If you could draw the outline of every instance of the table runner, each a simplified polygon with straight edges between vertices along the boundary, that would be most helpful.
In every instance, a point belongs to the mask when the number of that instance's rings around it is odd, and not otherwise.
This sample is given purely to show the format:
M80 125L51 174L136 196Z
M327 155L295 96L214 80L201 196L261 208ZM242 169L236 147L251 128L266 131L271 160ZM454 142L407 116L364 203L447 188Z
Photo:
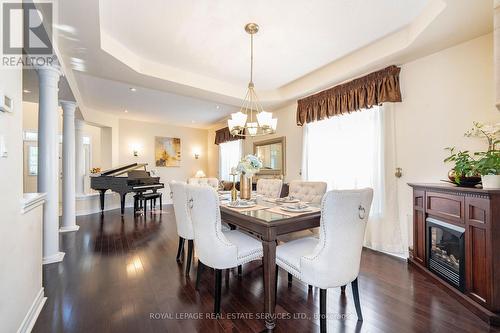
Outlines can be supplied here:
M252 207L244 208L234 208L227 205L227 203L223 204L220 205L223 206L234 211L239 212L246 212L250 211L266 209L267 207L261 205L257 205Z
M312 210L305 212L291 212L280 209L280 206L276 206L266 209L270 212L271 212L288 216L293 217L299 216L304 214L308 214L320 211L320 208L318 207L308 207Z

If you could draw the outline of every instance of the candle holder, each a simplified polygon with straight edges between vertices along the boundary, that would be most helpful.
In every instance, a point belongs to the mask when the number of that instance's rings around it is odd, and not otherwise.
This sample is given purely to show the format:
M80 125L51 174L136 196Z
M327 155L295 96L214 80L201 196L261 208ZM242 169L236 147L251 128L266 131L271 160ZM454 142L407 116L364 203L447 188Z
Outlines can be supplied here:
M231 202L235 202L236 201L238 196L237 194L236 185L236 181L235 181L237 173L232 173L230 174L233 178L233 185L231 191Z

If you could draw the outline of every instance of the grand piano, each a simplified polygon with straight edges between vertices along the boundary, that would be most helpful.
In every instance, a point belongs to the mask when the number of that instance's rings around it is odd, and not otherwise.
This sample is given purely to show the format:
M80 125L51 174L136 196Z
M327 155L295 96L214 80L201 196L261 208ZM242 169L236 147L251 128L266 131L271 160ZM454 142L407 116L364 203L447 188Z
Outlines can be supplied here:
M101 214L104 210L105 191L110 190L120 194L121 204L121 214L124 215L125 202L126 194L132 192L136 193L151 190L155 191L159 189L164 188L164 184L159 182L160 177L152 177L146 169L147 163L140 164L136 163L131 164L104 171L98 174L91 176L91 188L100 192L100 198ZM144 170L138 170L142 168Z

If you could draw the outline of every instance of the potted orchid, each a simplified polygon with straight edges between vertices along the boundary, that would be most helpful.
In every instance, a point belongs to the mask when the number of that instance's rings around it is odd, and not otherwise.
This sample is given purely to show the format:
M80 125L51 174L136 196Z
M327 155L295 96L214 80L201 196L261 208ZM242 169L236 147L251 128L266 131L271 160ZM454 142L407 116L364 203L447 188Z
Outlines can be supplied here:
M474 171L481 175L482 183L483 188L500 188L500 150L498 150L496 146L500 143L500 123L493 124L489 125L478 122L473 122L473 127L465 133L465 137L475 137L488 139L488 150L485 152L477 152L473 155L477 158L474 164Z
M450 151L450 156L443 161L447 162L454 162L455 164L449 175L450 179L459 185L466 186L476 185L481 180L483 188L500 188L500 150L497 149L497 146L500 142L500 123L489 125L478 122L473 122L473 127L463 135L469 137L485 138L488 142L488 150L479 152L472 154L467 151L460 151L456 153L454 147L445 148Z
M259 172L262 167L262 162L257 156L249 154L244 157L239 163L237 167L237 171L241 174L240 179L240 199L250 199L251 195L252 185L252 178L255 174Z

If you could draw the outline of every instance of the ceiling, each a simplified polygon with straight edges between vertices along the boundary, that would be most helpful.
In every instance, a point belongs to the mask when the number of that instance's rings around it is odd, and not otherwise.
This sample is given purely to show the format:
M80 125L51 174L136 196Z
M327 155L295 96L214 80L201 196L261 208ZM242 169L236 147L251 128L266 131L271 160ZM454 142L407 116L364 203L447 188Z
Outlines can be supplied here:
M94 109L103 110L118 117L136 120L154 122L160 119L167 123L174 123L180 126L203 128L209 127L216 120L220 119L222 113L226 113L237 112L237 107L219 104L196 98L188 97L181 95L151 89L137 88L135 92L130 92L130 85L123 83L95 77L85 74L78 74L78 86L83 96L93 96L89 105Z
M104 112L114 117L135 119L206 128L237 110L245 91L249 73L249 38L242 28L248 22L257 22L261 29L255 38L255 65L254 80L257 92L266 108L272 109L318 90L390 64L398 64L492 31L492 5L490 0L331 0L299 1L257 0L251 1L151 0L147 2L136 0L81 0L59 2L56 49L65 72L67 81L86 121L97 122L94 113Z
M140 60L171 67L183 72L192 73L239 86L244 86L249 82L250 38L243 28L247 22L256 22L261 28L254 38L255 62L255 82L260 89L276 89L351 52L409 24L422 10L428 0L379 0L375 1L357 0L318 0L314 1L292 0L241 1L227 0L210 1L188 0L179 1L149 0L146 7L144 1L132 0L106 0L100 2L101 9L100 20L101 32L125 47Z

